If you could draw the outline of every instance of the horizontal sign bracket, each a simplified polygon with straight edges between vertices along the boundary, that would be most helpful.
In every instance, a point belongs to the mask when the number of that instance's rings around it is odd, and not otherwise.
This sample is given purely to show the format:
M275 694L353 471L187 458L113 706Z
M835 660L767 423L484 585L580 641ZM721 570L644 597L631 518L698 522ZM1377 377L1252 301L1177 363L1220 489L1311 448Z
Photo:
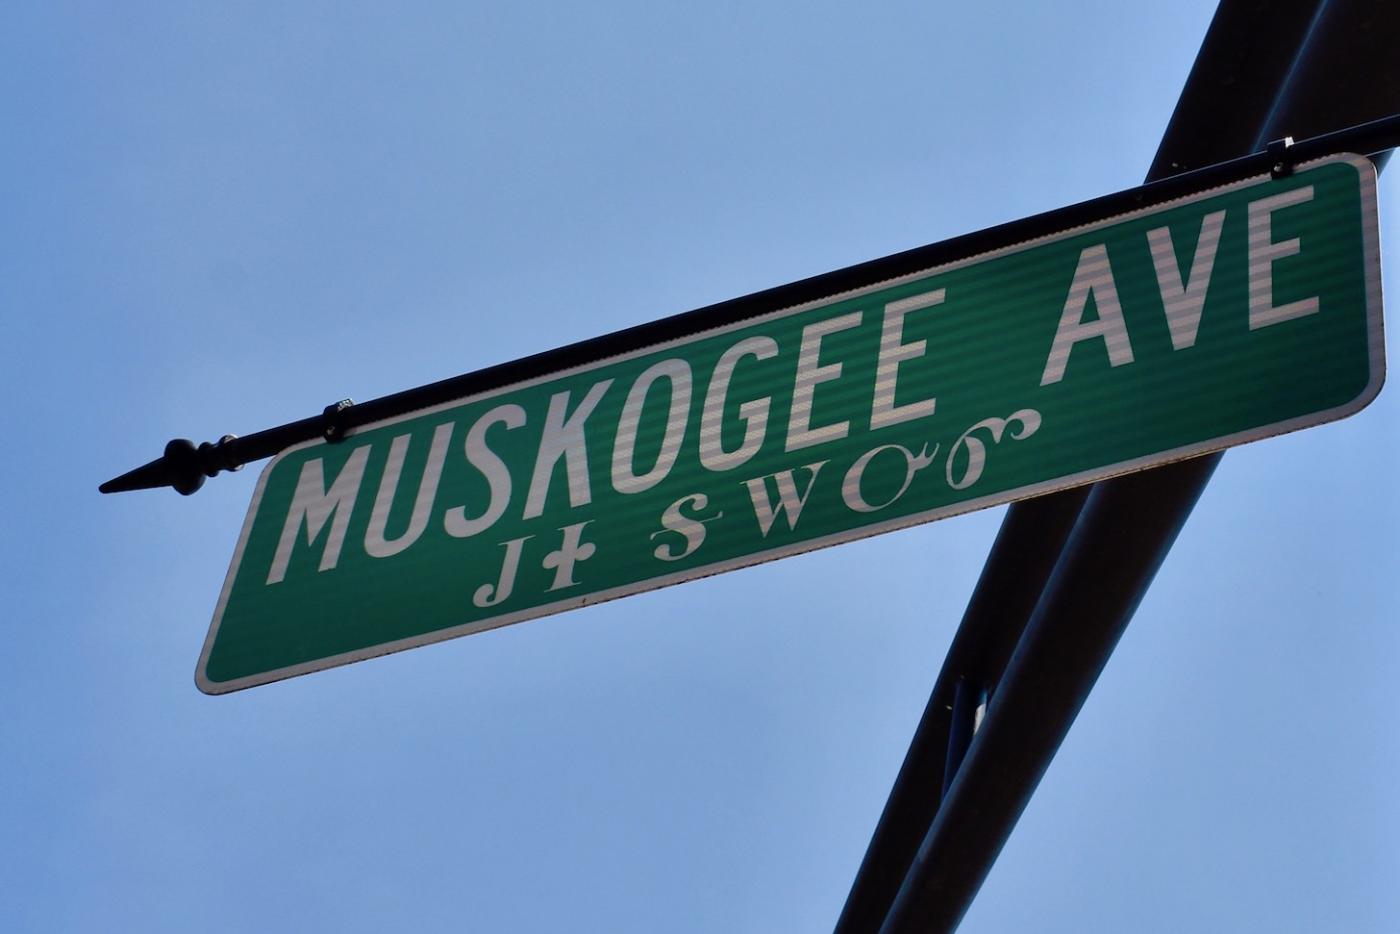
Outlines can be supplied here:
M1280 139L1272 141L1267 145L1266 151L1271 157L1273 161L1270 171L1271 177L1276 180L1288 177L1292 174L1296 161L1293 152L1295 145L1294 139L1290 136L1286 136Z
M172 440L161 457L100 485L100 493L112 493L169 486L186 496L201 488L204 478L276 455L292 445L318 438L335 441L364 425L743 320L775 309L789 307L955 261L1172 200L1194 192L1268 173L1277 178L1302 162L1348 151L1371 157L1400 146L1399 114L1293 143L1290 137L1270 145L1267 150L1126 190L695 310L358 404L346 399L327 407L321 414L242 437L227 434L216 443L195 444L185 439Z

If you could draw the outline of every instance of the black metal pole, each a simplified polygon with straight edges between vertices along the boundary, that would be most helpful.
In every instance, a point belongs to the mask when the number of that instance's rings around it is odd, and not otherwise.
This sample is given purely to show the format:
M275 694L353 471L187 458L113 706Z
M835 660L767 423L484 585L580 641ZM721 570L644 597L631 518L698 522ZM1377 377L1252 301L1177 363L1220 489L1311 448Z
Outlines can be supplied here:
M941 804L940 792L950 783L948 754L956 686L961 678L977 678L993 696L1000 678L1091 488L1087 486L1014 504L1002 524L936 682L835 929L840 934L860 934L878 930Z
M963 915L1205 485L1221 456L1214 455L1096 485L1089 497L993 699L983 727L974 740L880 930L886 932L953 930ZM1400 76L1391 53L1400 39L1400 6L1359 0L1331 0L1308 17L1303 41L1268 108L1255 121L1255 146L1285 134L1315 133L1396 109L1396 78ZM1191 139L1176 141L1171 137L1199 120L1179 108L1153 170L1191 164L1191 154L1173 155L1175 146L1192 147ZM1261 99L1224 103L1257 114ZM1258 44L1269 24L1257 24L1248 41ZM1302 93L1325 82L1329 94ZM1239 126L1246 113L1221 126ZM1188 89L1202 68L1199 60Z
M1217 454L1098 484L1089 498L1042 597L1011 660L979 730L879 930L883 934L951 931L957 926L1102 669L1219 459ZM1123 537L1123 514L1132 513L1134 534Z
M979 681L966 678L959 680L955 688L952 708L950 712L949 731L943 777L942 797L946 798L979 725L978 718L984 713L988 692L986 686Z
M1050 577L1091 489L1087 487L1011 504L985 564L835 929L837 934L870 934L881 927L941 804L939 790L952 783L944 775L953 684L974 666L969 660L990 653L998 666L983 673L994 690L992 704L998 703L995 686ZM1234 0L1224 0L1216 11L1147 177L1152 180L1192 172L1250 150L1323 0L1302 0L1262 5ZM982 645L997 644L998 650L984 654ZM963 895L970 902L975 886Z

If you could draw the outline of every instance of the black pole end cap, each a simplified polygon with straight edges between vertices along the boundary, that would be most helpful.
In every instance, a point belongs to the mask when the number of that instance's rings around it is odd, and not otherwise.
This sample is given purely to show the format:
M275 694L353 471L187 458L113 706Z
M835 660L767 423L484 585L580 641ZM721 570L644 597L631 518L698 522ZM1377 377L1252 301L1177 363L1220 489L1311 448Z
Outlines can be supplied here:
M162 460L167 464L169 477L168 484L182 495L191 495L203 486L205 476L200 467L199 450L194 443L186 439L174 439L167 443Z
M225 435L219 442L196 445L187 439L174 439L167 444L161 457L100 485L98 490L104 494L170 486L183 495L190 495L202 487L206 477L211 477L222 471L235 471L241 468L242 462L234 445L237 439L235 435Z

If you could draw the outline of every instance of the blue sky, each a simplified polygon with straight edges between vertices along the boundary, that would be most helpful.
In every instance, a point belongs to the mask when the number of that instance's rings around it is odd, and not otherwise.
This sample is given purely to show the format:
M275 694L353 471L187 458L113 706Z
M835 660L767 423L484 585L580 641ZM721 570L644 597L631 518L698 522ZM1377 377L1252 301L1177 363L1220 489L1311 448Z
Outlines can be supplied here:
M362 400L1139 183L1208 24L1211 3L596 4L584 6L201 4L12 5L0 25L0 374L11 454L0 469L12 505L0 541L12 602L0 675L0 822L0 926L17 931L145 930L822 931L833 925L1001 516L997 509L216 699L197 693L191 675L258 470L217 478L189 499L164 491L99 497L96 484L156 455L171 436L207 440L299 419L346 395ZM1354 418L1228 453L965 921L962 931L1389 931L1399 910L1396 568L1400 406L1392 388ZM1382 244L1400 241L1395 177L1381 182Z

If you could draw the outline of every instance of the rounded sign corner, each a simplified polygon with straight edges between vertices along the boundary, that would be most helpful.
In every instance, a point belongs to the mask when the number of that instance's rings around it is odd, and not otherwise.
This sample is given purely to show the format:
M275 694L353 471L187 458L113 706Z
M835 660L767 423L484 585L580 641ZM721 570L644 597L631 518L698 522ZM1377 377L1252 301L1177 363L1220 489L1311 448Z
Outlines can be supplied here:
M1360 392L1351 400L1340 407L1337 414L1337 419L1344 419L1356 414L1369 406L1378 396L1386 381L1386 369L1384 353L1373 363L1370 379Z
M194 679L197 689L206 696L218 696L229 693L237 688L232 687L230 682L217 682L208 678L206 672L206 660L202 658L196 670Z

